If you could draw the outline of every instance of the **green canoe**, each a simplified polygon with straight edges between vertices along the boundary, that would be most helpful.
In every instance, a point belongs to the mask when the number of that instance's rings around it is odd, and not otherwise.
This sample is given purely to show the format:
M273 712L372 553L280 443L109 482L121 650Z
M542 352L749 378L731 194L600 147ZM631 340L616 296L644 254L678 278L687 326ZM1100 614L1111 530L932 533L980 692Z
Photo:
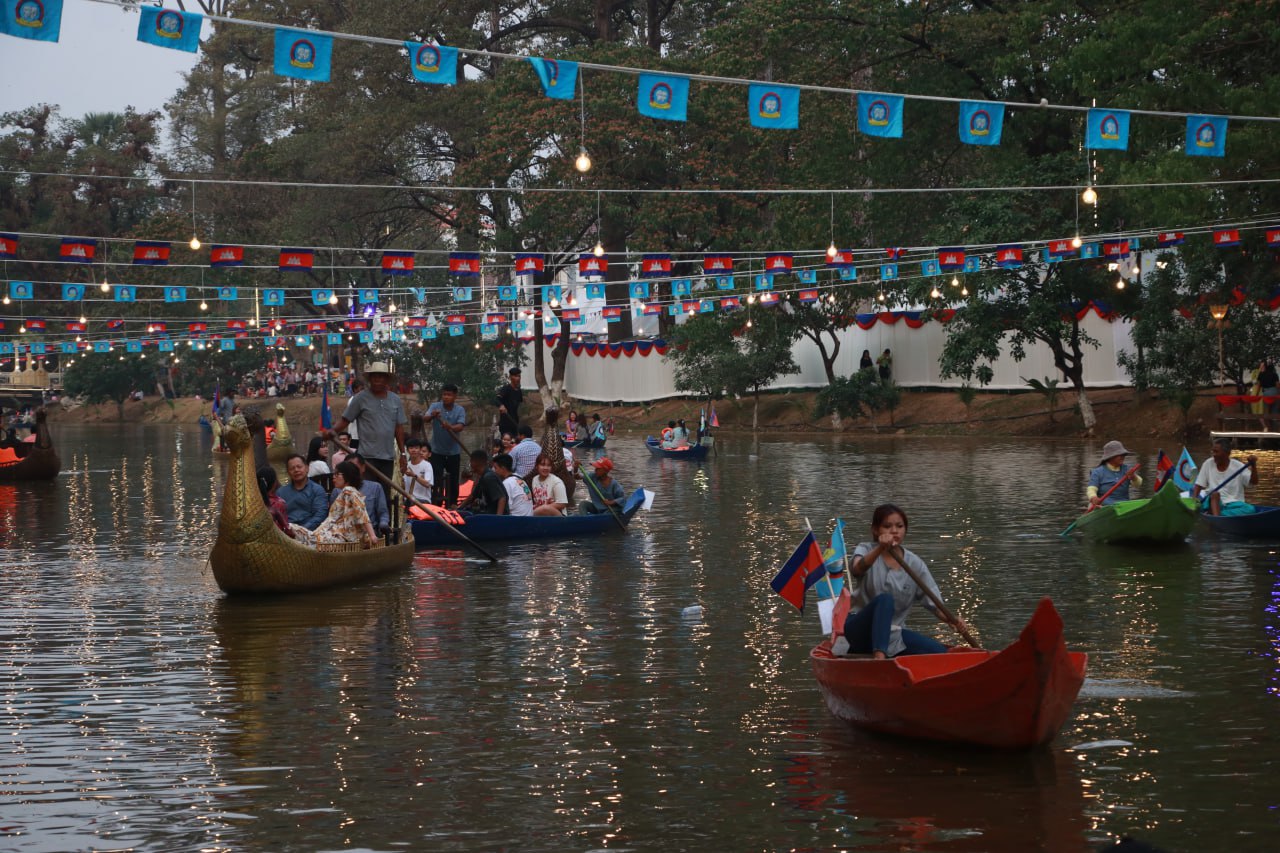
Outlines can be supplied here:
M1182 541L1194 527L1199 515L1196 502L1189 498L1183 498L1175 483L1169 481L1153 498L1124 501L1100 507L1079 517L1071 527L1093 541L1104 543L1137 542L1164 543Z

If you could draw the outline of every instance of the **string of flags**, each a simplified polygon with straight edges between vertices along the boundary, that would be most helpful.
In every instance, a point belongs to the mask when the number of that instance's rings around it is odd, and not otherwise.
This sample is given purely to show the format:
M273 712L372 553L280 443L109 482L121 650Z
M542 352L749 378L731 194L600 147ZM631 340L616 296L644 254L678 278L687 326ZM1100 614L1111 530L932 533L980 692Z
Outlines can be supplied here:
M253 21L151 6L139 7L138 41L152 46L194 53L199 50L203 19L273 30L273 70L277 76L319 83L330 81L335 40L400 46L407 56L409 77L416 82L431 85L455 85L458 81L458 54L491 55L488 51L458 48L444 45L275 26ZM639 114L660 121L687 122L692 81L742 85L747 89L746 108L750 126L763 129L794 130L799 128L801 92L806 86L644 70L637 75L636 107ZM963 144L994 147L1002 143L1006 106L1030 106L1013 102L981 101L848 90L856 96L858 131L867 136L890 139L902 138L906 132L905 107L907 100L952 101L958 105L957 134ZM1210 115L1101 108L1087 109L1084 143L1091 150L1128 150L1133 115L1179 116L1185 119L1184 151L1187 156L1224 158L1229 120L1275 120L1271 117ZM0 0L0 34L36 41L58 42L63 11L64 0ZM636 73L616 66L541 57L526 57L547 98L573 100L582 67L618 73ZM1042 103L1040 107L1084 111L1081 107ZM823 86L826 92L846 91Z

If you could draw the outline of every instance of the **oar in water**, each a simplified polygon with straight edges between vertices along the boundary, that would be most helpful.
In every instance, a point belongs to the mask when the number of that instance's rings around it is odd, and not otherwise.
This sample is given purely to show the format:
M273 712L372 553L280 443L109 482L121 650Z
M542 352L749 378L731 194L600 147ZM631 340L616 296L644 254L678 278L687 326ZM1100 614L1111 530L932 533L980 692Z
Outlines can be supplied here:
M1203 494L1199 499L1202 512L1209 507L1211 496L1223 488L1245 471L1256 467L1256 462L1246 462L1235 472L1211 490Z
M1122 485L1134 476L1140 468L1140 464L1136 464L1103 495L1098 504L1091 506L1081 517L1090 513L1095 509L1103 505L1106 499L1118 489ZM1076 525L1080 519L1076 518L1059 536L1067 536Z
M959 620L953 612L949 610L939 597L921 579L905 560L905 555L900 547L890 547L890 552L912 580L929 598L933 603L938 612L948 624L952 626L971 647L978 649L982 648L968 631L960 626Z
M490 563L498 562L497 558L443 518L434 506L420 502L372 465L366 465L366 471L372 472L379 479L398 494L406 498L429 515L434 520L448 529L456 536L478 552L487 558ZM354 452L347 444L334 437L334 442L349 455Z
M587 482L589 487L595 491L596 495L600 498L601 502L610 513L621 529L625 532L627 528L618 513L613 506L605 502L605 498L598 485L594 480L592 475L584 473L582 476L583 480Z

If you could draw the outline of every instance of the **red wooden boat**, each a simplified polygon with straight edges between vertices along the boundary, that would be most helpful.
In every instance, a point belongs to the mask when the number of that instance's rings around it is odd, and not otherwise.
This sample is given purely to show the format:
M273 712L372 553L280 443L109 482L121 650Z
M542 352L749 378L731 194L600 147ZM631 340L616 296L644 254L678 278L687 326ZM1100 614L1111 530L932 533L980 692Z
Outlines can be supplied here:
M0 453L0 482L54 479L60 471L60 461L53 444L47 421L46 409L38 408L35 414L36 421L35 442L25 441L5 446L4 453Z
M1011 749L1031 748L1049 742L1065 722L1084 679L1087 654L1067 651L1063 638L1063 622L1049 598L1043 598L1016 642L997 652L957 647L944 654L904 656L878 661L865 656L847 657L833 655L829 638L811 652L811 665L829 709L836 717L859 726L902 736Z

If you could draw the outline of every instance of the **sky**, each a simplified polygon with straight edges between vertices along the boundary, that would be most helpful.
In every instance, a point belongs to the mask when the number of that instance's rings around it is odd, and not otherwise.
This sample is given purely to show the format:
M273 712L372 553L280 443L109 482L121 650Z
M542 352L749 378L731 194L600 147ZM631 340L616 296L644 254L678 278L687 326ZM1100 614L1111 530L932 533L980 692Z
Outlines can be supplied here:
M79 118L89 112L121 112L129 105L140 111L159 109L184 83L182 75L196 64L198 55L137 42L138 12L122 10L118 7L79 0L65 0L59 42L50 44L0 35L0 107L0 113L18 110L40 103L59 104L62 117ZM84 57L91 61L79 62L75 58Z

